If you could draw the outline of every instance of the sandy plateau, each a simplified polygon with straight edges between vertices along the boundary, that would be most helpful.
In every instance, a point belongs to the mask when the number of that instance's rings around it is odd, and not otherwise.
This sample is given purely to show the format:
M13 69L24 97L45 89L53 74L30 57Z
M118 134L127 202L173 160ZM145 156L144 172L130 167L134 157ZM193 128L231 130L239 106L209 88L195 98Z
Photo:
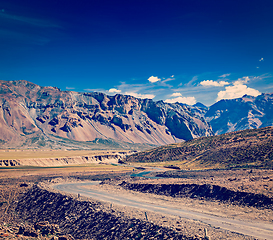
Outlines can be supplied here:
M87 164L96 163L118 163L118 161L123 159L127 155L133 153L130 151L82 151L76 150L72 151L50 150L39 151L37 150L16 150L18 151L10 150L0 150L0 166L35 166L44 167L61 166Z

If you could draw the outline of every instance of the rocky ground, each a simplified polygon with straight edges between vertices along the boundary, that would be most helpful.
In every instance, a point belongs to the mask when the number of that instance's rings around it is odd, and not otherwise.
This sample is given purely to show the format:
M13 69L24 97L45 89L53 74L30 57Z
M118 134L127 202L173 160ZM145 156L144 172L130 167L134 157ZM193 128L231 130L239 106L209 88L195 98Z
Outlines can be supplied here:
M98 188L117 194L126 196L131 193L135 198L144 199L151 202L165 204L169 206L177 206L183 208L191 209L195 211L206 212L213 215L241 220L245 220L255 222L263 221L272 224L273 220L272 195L272 170L257 170L233 170L211 171L190 171L186 172L172 171L168 173L150 174L150 178L153 175L175 175L176 178L153 179L135 178L126 179L122 178L113 180L104 181ZM239 239L243 236L228 236L216 229L207 228L212 232L213 239ZM186 191L186 195L176 186L194 186L191 190L195 188L196 192L192 192ZM221 193L213 197L214 188L218 190L226 190ZM255 204L247 203L247 196L250 196ZM230 193L232 197L227 201L222 198ZM268 200L271 204L266 204ZM264 198L266 201L262 204ZM192 223L187 225L193 226ZM180 173L180 178L177 177ZM96 186L91 187L96 189ZM240 200L240 193L242 195Z
M168 182L172 183L197 184L201 185L204 184L217 185L221 187L225 187L230 190L256 194L261 194L273 199L273 171L270 169L235 169L233 170L220 170L198 171L168 171L156 174L154 175L163 179L168 179ZM165 180L161 180L162 183ZM150 180L151 184L153 182Z
M33 239L39 236L38 232L34 228L34 226L26 221L23 221L17 213L15 209L19 199L32 185L31 183L27 183L18 179L1 179L0 192L0 239ZM41 236L40 239L46 240L51 238Z
M272 169L273 167L273 147L272 143L273 139L273 127L265 127L267 128L252 129L218 135L211 137L202 137L180 143L166 145L129 155L124 161L128 163L134 163L138 162L144 164L149 163L172 165L178 168L185 170L221 169Z
M2 196L8 200L2 204L7 206L2 209L0 232L0 238L9 239L41 239L45 240L52 239L57 239L61 240L70 239L201 239L200 237L190 236L186 236L180 231L165 226L161 226L149 221L128 216L121 211L104 205L98 202L81 198L73 197L49 191L34 184L19 183L18 181L14 181L14 185L9 184L9 191L6 187L1 189Z
M128 218L125 214L117 213L115 209L105 209L101 203L92 201L79 200L72 197L48 191L44 189L34 186L21 198L15 210L25 219L35 224L45 220L46 219L51 225L50 230L54 225L53 229L60 229L61 234L70 235L77 239L201 239L199 238L186 236L181 232L165 227L160 226L150 222L134 218Z
M220 201L229 204L234 204L259 208L273 208L273 171L259 169L245 170L239 169L237 170L226 170L194 171L170 171L156 174L152 174L160 178L158 179L133 178L122 182L121 181L114 183L128 190L132 190L147 193L152 193L160 195L183 198L183 197L203 199L213 201Z
M158 195L148 191L144 192L134 191L138 189L129 190L129 186L145 184L152 185L157 189L163 184L171 186L187 184L206 185L212 185L227 189L234 192L240 190L244 187L245 192L262 195L272 199L272 170L229 170L225 171L189 171L185 172L173 171L162 173L155 173L155 175L176 176L175 178L153 179L129 178L127 174L114 172L101 174L88 172L82 173L70 173L66 178L59 175L24 175L20 178L1 178L0 213L0 238L7 239L124 239L204 239L204 230L206 228L211 239L253 239L253 238L217 228L196 221L148 212L133 208L95 201L82 197L61 194L53 190L49 191L51 184L62 181L75 181L105 179L99 186L94 186L106 191L126 195L130 194L137 198L146 199L147 201L184 207L226 217L231 217L235 219L249 219L249 221L263 221L273 224L273 212L270 206L265 207L249 206L245 204L233 204L211 198L199 197L179 196L168 194ZM35 183L44 182L37 187Z
M16 208L20 200L33 186L41 181L47 181L50 179L69 181L72 174L74 182L78 178L93 180L99 180L118 175L123 175L124 171L117 171L117 172L103 168L97 171L91 167L81 168L74 167L74 168L43 169L6 169L4 168L0 169L0 239L42 239L40 240L58 239L63 240L68 239L75 239L71 236L60 233L57 226L47 221L38 221L34 222L23 218L18 212ZM42 234L41 225L45 225L48 232L48 234Z

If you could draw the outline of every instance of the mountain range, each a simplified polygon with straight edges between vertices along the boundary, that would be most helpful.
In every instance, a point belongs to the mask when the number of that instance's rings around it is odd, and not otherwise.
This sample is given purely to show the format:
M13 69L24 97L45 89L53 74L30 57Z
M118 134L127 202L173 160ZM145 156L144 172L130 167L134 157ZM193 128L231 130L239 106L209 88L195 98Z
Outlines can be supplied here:
M107 144L113 148L135 148L144 149L153 146L181 142L191 139L245 129L271 126L273 121L272 106L272 100L273 94L263 94L257 97L247 96L231 100L222 100L209 107L199 103L193 106L179 103L172 104L161 101L154 101L150 99L142 99L127 95L118 94L112 97L102 93L94 92L83 93L70 91L62 91L55 87L43 87L24 80L12 81L6 81L0 80L0 148L7 148L63 148L100 147Z
M246 95L241 98L234 99L224 100L217 102L210 107L208 109L204 116L207 122L209 122L215 134L217 135L225 133L230 132L247 129L255 129L269 126L273 126L273 92L268 94L262 94L256 97Z
M109 141L121 143L152 145L162 145L181 141L203 136L212 136L213 132L210 126L205 120L200 111L193 112L190 106L179 104L168 104L161 101L157 102L147 99L141 99L126 95L122 95L108 96L102 93L82 93L70 91L62 91L55 87L42 87L27 81L21 80L19 81L0 81L0 136L2 148L7 147L50 147L65 144L76 145L70 141L92 142L95 144L102 141Z

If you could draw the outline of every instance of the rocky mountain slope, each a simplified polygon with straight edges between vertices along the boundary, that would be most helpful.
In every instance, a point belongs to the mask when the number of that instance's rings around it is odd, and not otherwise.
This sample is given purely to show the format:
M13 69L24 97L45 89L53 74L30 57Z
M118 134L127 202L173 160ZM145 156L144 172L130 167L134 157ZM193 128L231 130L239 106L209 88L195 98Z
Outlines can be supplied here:
M273 93L269 94L262 94L256 97L246 95L241 98L225 100L220 101L211 106L205 114L204 114L206 121L210 123L212 127L215 134L222 134L228 132L230 132L247 129L254 129L273 125Z
M181 143L172 144L141 152L131 155L126 158L126 162L154 162L177 161L177 164L184 169L191 168L191 169L208 168L222 168L245 167L260 167L273 168L273 127L267 127L265 128L239 131L211 137L204 137Z
M168 104L161 101L157 102L147 99L140 99L130 96L118 95L112 96L108 96L102 93L82 93L67 91L61 91L55 87L42 87L23 80L18 81L0 81L0 144L1 148L13 147L57 147L64 146L76 147L78 141L84 145L101 143L101 145L105 145L109 144L118 148L131 148L130 144L160 145L178 142L204 136L212 136L213 132L210 126L204 119L202 111L198 111L198 108L180 104Z

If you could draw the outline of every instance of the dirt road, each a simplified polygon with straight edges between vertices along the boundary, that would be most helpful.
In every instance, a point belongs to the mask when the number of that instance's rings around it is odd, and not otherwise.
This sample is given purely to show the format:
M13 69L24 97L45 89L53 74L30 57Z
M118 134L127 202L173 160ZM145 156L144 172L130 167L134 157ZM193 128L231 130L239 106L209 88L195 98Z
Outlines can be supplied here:
M199 221L217 227L227 230L239 233L261 239L273 239L273 225L266 222L257 221L254 222L238 220L212 215L196 211L189 210L180 206L171 206L155 204L149 203L138 199L136 200L132 198L110 194L102 190L95 190L87 187L87 186L98 185L100 182L90 182L86 183L77 183L59 184L54 186L55 189L66 192L74 194L78 194L99 200L141 209L146 211L151 211L165 215L169 215L180 216L178 217Z

